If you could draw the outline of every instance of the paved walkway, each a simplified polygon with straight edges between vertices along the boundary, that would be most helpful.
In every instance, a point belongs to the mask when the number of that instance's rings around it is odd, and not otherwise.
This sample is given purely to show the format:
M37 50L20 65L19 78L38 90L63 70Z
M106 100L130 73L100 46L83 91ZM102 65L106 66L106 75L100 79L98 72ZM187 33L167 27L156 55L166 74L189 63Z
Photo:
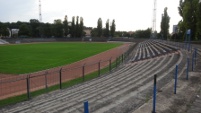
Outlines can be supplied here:
M200 92L197 96L197 98L195 102L194 101L193 105L187 113L201 113L201 89L200 87Z
M201 113L201 87L200 88L198 95L197 93L196 99L193 103L193 104L190 108L187 113ZM201 49L199 48L201 48L199 44L199 46L197 45L193 45L197 47L195 48L198 48L198 53L200 57L201 55ZM201 66L198 66L195 71L196 71L200 73L201 73ZM197 60L197 63L200 64L201 62L200 60ZM201 84L199 85L201 86Z

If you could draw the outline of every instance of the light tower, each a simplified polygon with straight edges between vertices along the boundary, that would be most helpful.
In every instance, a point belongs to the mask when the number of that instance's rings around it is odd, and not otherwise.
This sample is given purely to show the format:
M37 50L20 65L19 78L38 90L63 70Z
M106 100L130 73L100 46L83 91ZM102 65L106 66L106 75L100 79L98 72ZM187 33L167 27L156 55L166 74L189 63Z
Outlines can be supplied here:
M42 18L41 9L41 0L39 0L39 21L42 22Z
M155 35L156 31L156 7L157 3L156 5L157 1L158 0L154 0L154 4L153 15L152 27L152 31L151 38L156 38L156 33Z

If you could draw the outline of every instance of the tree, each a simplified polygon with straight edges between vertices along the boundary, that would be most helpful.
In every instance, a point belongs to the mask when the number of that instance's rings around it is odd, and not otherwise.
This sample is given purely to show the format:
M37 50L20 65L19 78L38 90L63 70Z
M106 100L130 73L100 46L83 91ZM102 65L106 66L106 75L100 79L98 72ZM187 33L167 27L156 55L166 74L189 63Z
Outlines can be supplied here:
M97 34L98 32L97 36L100 37L102 36L102 19L100 18L98 19L97 30Z
M109 28L109 18L106 23L106 27L104 31L104 35L105 37L109 37L110 33Z
M98 35L98 30L99 29L96 28L92 29L91 34L92 37L97 37Z
M31 35L33 37L39 37L39 28L40 24L39 20L35 19L30 19L30 23Z
M70 30L71 37L75 37L75 17L73 15L72 20Z
M183 9L184 5L183 0L180 0L178 9L179 13L180 16L183 17Z
M9 36L8 26L5 24L0 22L0 36Z
M67 15L66 15L63 22L64 35L66 37L67 36L69 31L68 28L68 22Z
M183 20L179 21L178 26L179 30L178 28L178 36L179 38L184 40L184 36L186 29L183 21L181 21Z
M191 31L191 40L196 40L200 33L199 27L201 26L199 23L200 23L200 19L199 8L200 3L197 2L200 0L180 0L180 4L178 8L179 9L179 13L182 18L182 20L178 23L179 29L183 29L183 28L185 29L183 33L183 36L185 36L187 30L190 29Z
M183 20L186 30L189 29L191 29L191 36L194 37L194 33L195 27L194 29L195 24L194 21L195 17L196 16L192 14L192 9L193 11L192 6L192 1L187 0L189 1L186 0L185 6L183 8Z
M30 33L31 29L30 28L27 24L23 23L25 24L21 24L19 28L19 32L18 35L21 36L30 36Z
M167 12L167 8L168 7L164 8L164 14L162 15L161 26L161 33L163 37L163 38L167 40L169 33L169 25L170 17L169 17Z
M63 27L61 19L56 19L58 20L54 20L54 24L52 30L53 28L53 33L55 37L63 37Z
M76 26L75 33L76 31L75 36L78 37L79 37L79 16L77 16L76 19Z
M9 28L12 29L19 29L20 24L19 26L16 22L12 22L11 24L10 22Z
M83 36L84 24L82 16L80 19L79 32L79 37L82 37Z
M111 36L114 37L115 31L116 29L115 20L112 21L111 30Z
M139 30L135 31L134 36L134 38L149 38L151 34L151 29L149 28L145 30Z
M201 39L201 2L197 5L197 9L196 14L197 19L196 26L197 24L196 29L196 36L199 38L197 39Z
M46 23L41 25L41 30L40 31L43 36L47 37L51 37L53 34L52 30L53 32L53 25L49 23Z

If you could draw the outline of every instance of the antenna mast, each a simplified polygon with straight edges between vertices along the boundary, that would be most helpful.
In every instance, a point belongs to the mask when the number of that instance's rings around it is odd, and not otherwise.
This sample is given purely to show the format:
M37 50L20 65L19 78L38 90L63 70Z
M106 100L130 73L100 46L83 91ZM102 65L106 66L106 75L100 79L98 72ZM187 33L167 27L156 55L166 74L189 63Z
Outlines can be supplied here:
M41 9L41 0L39 0L39 21L42 22L42 18Z
M156 37L156 33L155 35L156 29L156 4L157 6L156 2L158 1L154 0L154 6L153 13L153 17L152 30L152 36L150 37L155 38Z

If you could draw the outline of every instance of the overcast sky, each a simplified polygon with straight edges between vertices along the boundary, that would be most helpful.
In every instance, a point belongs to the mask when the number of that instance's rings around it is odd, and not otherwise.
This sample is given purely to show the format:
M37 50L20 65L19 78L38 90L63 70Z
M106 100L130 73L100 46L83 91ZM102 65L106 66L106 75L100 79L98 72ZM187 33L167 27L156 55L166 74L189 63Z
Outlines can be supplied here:
M141 29L146 29L152 27L154 0L41 0L42 8L41 7L42 13L42 21L52 23L56 19L62 19L63 21L65 15L67 15L70 22L73 16L79 16L83 17L84 21L84 25L88 27L96 27L98 18L102 18L103 23L103 27L105 27L106 20L109 19L111 23L114 18L116 25L116 30L123 31L133 31ZM31 19L39 19L39 0L0 0L0 22L11 22L24 21L28 22ZM172 32L172 26L178 23L181 19L178 13L178 9L177 8L179 4L179 0L157 0L157 7L156 28L159 33L160 29L161 16L163 12L165 7L168 7L168 13L171 18L170 21L170 32Z

